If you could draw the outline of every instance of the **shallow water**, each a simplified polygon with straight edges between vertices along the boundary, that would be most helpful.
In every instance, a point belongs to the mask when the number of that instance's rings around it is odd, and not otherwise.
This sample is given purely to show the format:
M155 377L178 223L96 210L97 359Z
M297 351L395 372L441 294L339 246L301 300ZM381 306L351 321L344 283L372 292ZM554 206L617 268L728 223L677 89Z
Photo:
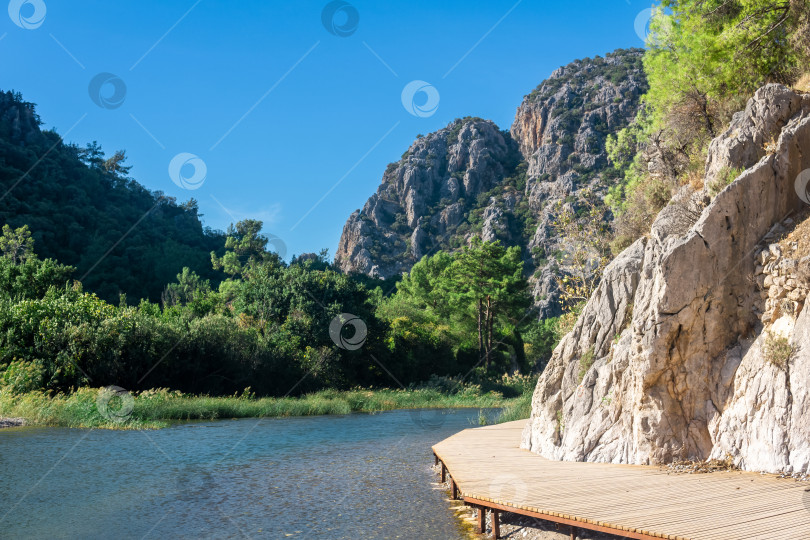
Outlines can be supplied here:
M430 469L432 444L477 422L479 410L392 411L378 414L274 419L251 419L187 423L156 431L114 431L55 428L17 428L0 431L0 538L175 538L417 538L460 539L464 537L445 500L446 494L432 486L437 477Z

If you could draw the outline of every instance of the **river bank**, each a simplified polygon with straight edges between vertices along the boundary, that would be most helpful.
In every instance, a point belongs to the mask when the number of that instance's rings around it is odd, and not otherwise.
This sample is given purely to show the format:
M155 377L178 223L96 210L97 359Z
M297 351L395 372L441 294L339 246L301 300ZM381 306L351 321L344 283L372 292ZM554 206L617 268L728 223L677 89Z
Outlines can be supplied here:
M162 389L131 393L118 389L81 388L69 394L49 395L43 392L31 392L24 394L0 393L0 416L23 420L27 425L114 429L153 429L164 428L174 421L243 418L343 415L355 412L370 413L401 409L452 409L457 408L504 409L503 422L526 414L533 384L521 381L504 387L499 391L483 391L479 385L468 385L456 388L379 389L325 390L300 397L258 398L247 391L241 395L226 397L198 396ZM482 416L481 423L491 422Z

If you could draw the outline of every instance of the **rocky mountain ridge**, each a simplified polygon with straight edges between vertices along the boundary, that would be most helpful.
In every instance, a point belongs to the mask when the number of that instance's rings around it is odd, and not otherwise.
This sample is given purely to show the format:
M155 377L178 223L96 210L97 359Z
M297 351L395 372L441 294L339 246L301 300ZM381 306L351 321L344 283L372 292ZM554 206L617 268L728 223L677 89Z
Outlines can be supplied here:
M684 196L660 212L648 237L642 237L611 262L573 329L558 345L534 392L532 414L523 436L522 446L552 459L642 464L665 463L679 459L732 458L739 467L752 470L806 472L810 466L810 355L810 309L806 306L808 258L791 258L775 242L807 206L797 187L810 167L810 96L770 84L758 90L745 109L735 115L730 128L710 144L703 189ZM685 204L696 218L684 228L680 217ZM735 171L732 183L722 185L729 171Z
M501 131L493 122L466 117L415 141L399 162L390 164L376 193L346 221L335 259L341 270L388 278L409 270L421 257L441 249L456 249L465 244L471 235L479 234L486 240L501 240L505 245L521 245L542 317L559 314L555 276L560 273L559 256L566 240L557 236L553 227L554 213L564 205L577 206L582 196L601 201L616 180L606 160L605 139L627 125L637 114L640 96L646 91L646 81L641 64L642 50L618 50L601 58L578 60L557 70L522 101L509 132Z
M416 140L398 163L390 164L384 174L382 184L361 210L353 213L344 227L335 261L346 272L358 272L377 277L388 278L405 271L458 227L476 198L499 184L505 176L512 174L519 161L517 146L508 134L502 131L492 122L476 118L465 118L454 122L445 128Z

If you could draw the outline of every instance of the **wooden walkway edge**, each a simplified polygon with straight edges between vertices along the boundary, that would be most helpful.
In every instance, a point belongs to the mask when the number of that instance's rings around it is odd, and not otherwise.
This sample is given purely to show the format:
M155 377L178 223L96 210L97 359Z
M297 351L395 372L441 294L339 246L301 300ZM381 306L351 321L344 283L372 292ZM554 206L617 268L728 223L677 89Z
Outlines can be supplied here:
M729 471L700 474L675 474L658 467L595 463L551 461L518 447L526 420L496 425L463 430L432 447L436 462L441 464L441 476L450 475L452 496L479 510L479 530L484 531L486 511L491 511L493 518L493 537L499 538L499 513L507 511L556 523L568 527L573 539L577 528L609 533L632 539L721 540L810 538L810 484L751 472Z

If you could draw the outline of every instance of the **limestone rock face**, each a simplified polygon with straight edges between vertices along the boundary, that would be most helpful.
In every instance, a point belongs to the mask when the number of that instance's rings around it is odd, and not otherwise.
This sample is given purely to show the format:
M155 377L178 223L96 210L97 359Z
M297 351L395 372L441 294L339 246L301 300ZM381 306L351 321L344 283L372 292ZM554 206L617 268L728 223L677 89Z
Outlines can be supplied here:
M646 92L647 84L641 64L642 50L618 50L602 58L579 60L560 68L523 100L517 111L511 130L512 137L516 140L527 163L527 179L525 193L535 218L534 234L528 239L527 251L546 255L531 261L533 293L542 319L560 314L556 276L566 272L548 255L566 251L567 239L559 236L552 226L557 211L565 204L577 206L579 199L594 201L603 200L614 181L605 175L609 168L605 146L606 137L627 126L637 114L640 96Z
M524 432L522 446L552 459L644 464L661 463L683 458L733 457L737 465L748 469L772 471L806 471L810 463L810 355L810 309L805 306L807 290L803 269L810 261L784 257L779 246L769 247L791 222L785 220L805 208L794 187L797 176L810 165L810 95L799 95L780 85L768 85L758 90L744 111L735 115L731 127L711 144L706 171L706 187L733 170L742 172L711 201L707 192L692 194L690 201L704 207L697 222L686 228L672 224L672 209L661 212L649 237L638 240L611 263L572 331L558 345L535 390L531 418ZM773 351L779 338L795 352L782 366ZM765 142L776 141L769 149Z
M566 159L573 153L577 154L577 161L581 166L591 168L605 161L604 142L605 136L626 126L628 119L633 120L638 108L638 100L648 87L640 63L643 50L621 50L598 59L578 60L553 72L551 76L526 97L518 109L511 130L512 137L519 143L521 152L528 162L528 175L531 180L544 175L555 176L567 172Z
M526 271L531 277L541 318L559 315L556 278L565 268L559 268L551 255L565 249L565 238L559 238L551 225L556 211L563 204L576 206L578 198L602 199L616 179L609 176L605 144L606 138L631 122L638 110L639 98L648 88L641 64L642 49L619 50L598 58L578 60L556 71L525 98L519 106L510 132L503 132L490 122L474 118L457 120L441 130L416 140L399 163L390 164L377 191L345 224L335 261L346 272L359 272L385 278L407 271L423 256L439 249L452 250L464 245L472 234L524 248Z
M376 277L387 278L408 270L412 265L436 246L465 219L471 202L500 183L506 175L511 174L520 159L517 146L508 133L502 131L492 122L474 118L466 118L454 122L445 128L415 140L400 162L390 164L376 193L369 198L362 210L352 213L344 228L335 258L336 263L343 271L369 274L376 267Z

